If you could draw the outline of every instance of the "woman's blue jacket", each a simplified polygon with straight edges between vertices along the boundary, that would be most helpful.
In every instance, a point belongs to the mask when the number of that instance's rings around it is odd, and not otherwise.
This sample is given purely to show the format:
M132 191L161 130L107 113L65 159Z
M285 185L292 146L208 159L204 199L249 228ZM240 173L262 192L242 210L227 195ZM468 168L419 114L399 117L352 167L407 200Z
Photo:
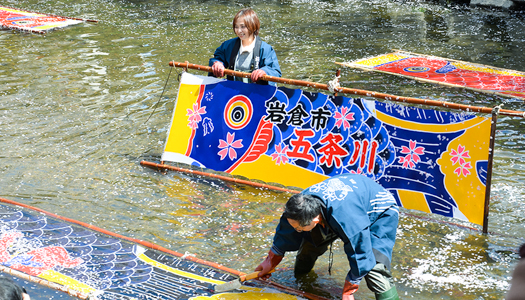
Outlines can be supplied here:
M278 61L277 56L272 46L261 40L261 44L259 54L259 60L258 69L264 70L268 76L281 77L281 70ZM240 46L240 39L237 37L224 42L215 50L214 57L209 60L209 66L212 66L215 61L219 61L223 63L225 68L233 70L234 66L232 65L236 62L230 62L232 56L232 52L234 49L237 42ZM271 85L277 85L273 82L267 83ZM255 38L260 39L258 36Z

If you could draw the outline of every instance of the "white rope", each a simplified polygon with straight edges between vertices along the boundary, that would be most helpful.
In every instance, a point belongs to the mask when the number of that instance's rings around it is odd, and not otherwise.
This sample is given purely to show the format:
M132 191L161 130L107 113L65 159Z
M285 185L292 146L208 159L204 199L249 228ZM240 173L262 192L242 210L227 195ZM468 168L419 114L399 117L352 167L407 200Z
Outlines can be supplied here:
M195 254L189 253L191 252L186 251L185 254L180 258L185 259L187 259L187 257L195 257Z
M499 112L503 105L503 103L501 104L496 106L492 109L492 113L498 115L499 115ZM524 115L525 117L525 113L524 111Z
M327 87L328 85L328 89L331 93L335 93L337 88L338 90L340 87L339 80L340 76L341 75L337 76L332 80L328 82Z

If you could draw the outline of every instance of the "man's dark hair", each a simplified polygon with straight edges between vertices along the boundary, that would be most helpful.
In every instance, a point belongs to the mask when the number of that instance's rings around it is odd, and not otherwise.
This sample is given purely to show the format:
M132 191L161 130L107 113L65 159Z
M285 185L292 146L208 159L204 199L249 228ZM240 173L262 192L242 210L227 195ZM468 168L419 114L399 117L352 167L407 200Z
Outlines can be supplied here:
M519 254L522 259L525 259L525 243L523 244L522 244L519 250Z
M300 226L307 226L311 223L314 218L320 214L322 210L322 206L320 201L317 197L310 195L299 194L295 194L287 201L283 215L286 218L294 220L298 222Z
M23 298L24 289L10 278L0 276L0 299L4 300L22 300Z

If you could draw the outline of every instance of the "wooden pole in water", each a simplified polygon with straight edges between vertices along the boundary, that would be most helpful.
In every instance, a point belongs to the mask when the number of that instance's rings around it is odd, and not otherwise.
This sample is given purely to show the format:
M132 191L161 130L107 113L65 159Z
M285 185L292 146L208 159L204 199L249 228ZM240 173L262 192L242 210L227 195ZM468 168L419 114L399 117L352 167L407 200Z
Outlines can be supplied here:
M71 296L84 300L88 300L90 296L81 292L56 283L38 277L32 276L22 272L0 265L0 271L17 277L28 281L48 287L52 289L60 291L66 293Z
M466 105L443 101L399 96L371 91L365 90L339 87L334 89L335 92L341 93L358 95L393 101L398 102L427 105L429 106L442 107L470 112L475 112L488 114L492 114L492 108L488 107L482 107ZM304 81L284 78L265 75L261 80L291 85L294 85L319 89L326 90L330 90L329 86L326 84ZM168 65L175 67L198 70L206 72L212 72L211 67L194 64L187 62L180 62L170 61ZM519 117L525 118L525 112L502 109L500 109L499 114L503 115ZM252 74L225 69L224 71L226 75L246 78L250 78Z
M214 178L229 182L233 182L239 184L244 184L260 188L270 189L271 190L290 193L299 193L301 190L296 190L274 186L269 184L259 183L253 181L245 180L233 177L225 176L202 171L187 169L165 164L162 162L159 164L152 162L146 161L142 161L139 163L143 166L162 171L167 170L181 172L183 173Z
M483 229L483 233L488 234L488 222L489 208L491 188L491 183L493 163L495 142L495 137L497 124L498 112L500 109L499 107L495 107L492 114L490 139L489 144L489 152L487 166L487 170L486 187L484 208Z

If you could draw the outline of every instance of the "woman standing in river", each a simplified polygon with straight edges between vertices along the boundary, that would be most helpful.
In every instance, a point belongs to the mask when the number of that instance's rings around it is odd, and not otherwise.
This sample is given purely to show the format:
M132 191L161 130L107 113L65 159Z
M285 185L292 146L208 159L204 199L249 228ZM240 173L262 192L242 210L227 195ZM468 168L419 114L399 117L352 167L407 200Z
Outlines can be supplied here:
M272 82L258 81L265 75L281 77L281 72L275 51L270 45L262 41L258 35L260 27L260 21L255 12L250 8L246 8L239 11L235 16L233 22L233 29L237 37L223 42L221 46L216 49L214 53L214 57L210 59L209 64L212 68L212 74L216 77L224 77L224 69L229 69L244 72L251 72L251 78L243 78L227 76L228 80L237 80L247 82L254 82L262 84L269 84L276 85Z

